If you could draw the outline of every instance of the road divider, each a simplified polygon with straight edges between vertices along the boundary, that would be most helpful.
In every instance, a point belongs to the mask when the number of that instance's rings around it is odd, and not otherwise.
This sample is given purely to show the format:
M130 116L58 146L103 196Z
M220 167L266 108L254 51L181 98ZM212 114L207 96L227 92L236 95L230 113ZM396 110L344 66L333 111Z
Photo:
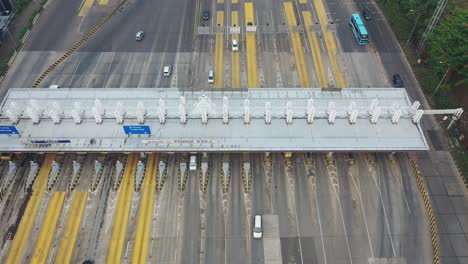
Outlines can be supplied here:
M430 199L425 189L425 185L424 185L420 170L415 157L410 155L410 162L412 166L414 175L415 175L419 189L425 205L426 210L428 214L430 226L430 232L432 244L433 252L433 264L439 264L440 262L437 233L437 227Z

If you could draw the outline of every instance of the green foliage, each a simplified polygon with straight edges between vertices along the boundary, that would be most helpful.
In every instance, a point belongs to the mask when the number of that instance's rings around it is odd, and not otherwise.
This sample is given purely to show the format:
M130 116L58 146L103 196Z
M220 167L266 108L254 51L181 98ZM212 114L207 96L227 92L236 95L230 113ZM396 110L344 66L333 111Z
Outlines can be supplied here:
M44 4L47 3L48 0L41 0L40 5L42 6L46 5Z
M29 27L27 26L26 26L22 28L19 34L19 38L22 39L26 33Z
M35 17L39 12L39 10L35 10L31 15L29 18L28 23L28 27L31 27L34 19Z
M429 57L429 62L433 64L438 72L443 74L444 70L448 66L463 78L468 80L468 69L467 65L468 59L468 9L464 9L454 6L440 23L434 30L428 38L427 49Z
M15 2L16 12L17 14L21 14L22 11L28 6L31 1L32 0L16 0Z

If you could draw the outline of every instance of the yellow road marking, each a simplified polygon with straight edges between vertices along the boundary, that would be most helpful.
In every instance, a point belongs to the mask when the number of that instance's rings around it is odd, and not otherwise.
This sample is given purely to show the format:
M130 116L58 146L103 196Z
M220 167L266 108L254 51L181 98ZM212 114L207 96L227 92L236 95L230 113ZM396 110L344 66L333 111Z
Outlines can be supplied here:
M258 86L257 61L256 58L256 33L246 33L247 65L248 88L257 88ZM249 22L255 25L254 12L254 7L252 2L244 2L245 12L245 25L248 25Z
M149 237L151 230L151 223L152 219L154 202L155 187L155 181L157 170L158 158L158 154L150 154L147 164L141 203L140 208L138 214L138 218L134 249L132 257L132 263L136 264L139 263L146 263L148 248Z
M99 5L107 5L109 1L110 0L99 0Z
M109 243L109 246L106 263L110 264L119 263L121 259L125 237L129 214L131 204L136 166L138 159L138 154L130 154L128 157L127 164L125 167L124 176L123 180L121 184L119 195L117 203L117 207L115 212L114 221L111 239Z
M83 212L86 204L87 196L87 192L75 192L74 197L72 203L70 207L66 225L62 234L59 247L57 251L57 255L55 259L55 263L70 263L74 246L79 229Z
M328 24L328 20L326 14L325 8L323 4L322 0L314 0L314 5L317 10L318 15L322 31L324 36L325 42L327 49L329 58L331 62L332 66L333 73L337 89L338 88L342 88L346 87L346 83L343 75L338 66L336 56L337 52L334 34L331 32L327 31L326 25Z
M303 49L299 33L294 31L292 27L297 26L297 23L293 7L291 2L284 2L284 7L288 22L288 26L291 28L290 33L292 42L292 46L296 64L297 71L299 76L301 87L306 88L311 87L309 74L307 66L305 62Z
M232 0L231 3L233 4L237 4L238 2L238 0Z
M240 66L239 59L239 52L232 52L232 84L232 88L240 88L240 81L239 70ZM239 27L238 16L238 11L232 11L231 14L231 23L233 27ZM238 41L238 44L240 47L239 34L232 34L231 36L233 40L234 39Z
M328 87L327 75L324 66L322 55L321 53L319 40L315 32L311 32L310 28L313 24L312 22L311 11L303 11L302 14L304 19L304 23L307 29L307 33L310 45L312 51L314 66L316 74L318 81L319 87L323 88Z
M215 82L214 84L215 88L222 88L223 82L223 62L224 38L224 34L222 33L216 33L215 62ZM222 11L217 11L217 20L216 22L217 26L224 26L224 12Z
M43 224L42 225L42 229L33 255L31 261L32 264L41 263L46 263L46 259L47 259L52 240L54 236L58 220L61 212L65 197L65 192L54 192L48 208L45 215Z
M6 263L11 264L21 263L21 258L30 232L35 219L45 190L48 177L51 167L51 163L55 158L55 154L47 154L41 167L38 173L38 175L32 188L33 191L24 213L13 241L10 248L8 257Z
M302 4L306 4L307 2L307 0L299 0L299 3Z
M85 0L79 12L79 15L80 17L85 16L92 5L94 1L95 0Z
M224 0L217 0L217 3L221 4L224 3Z

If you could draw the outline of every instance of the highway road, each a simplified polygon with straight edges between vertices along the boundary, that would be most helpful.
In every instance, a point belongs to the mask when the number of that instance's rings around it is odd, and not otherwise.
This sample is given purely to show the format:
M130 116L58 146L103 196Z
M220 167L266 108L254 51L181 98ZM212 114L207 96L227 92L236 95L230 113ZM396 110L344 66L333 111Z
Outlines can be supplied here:
M209 174L205 192L200 181L200 170L181 175L179 165L187 162L187 154L161 154L156 157L116 154L24 155L14 160L21 166L0 205L1 224L0 261L8 263L36 261L79 262L95 259L96 263L141 260L162 263L377 263L432 263L432 251L427 216L406 154L367 153L339 154L328 160L323 153L295 154L290 161L277 152L266 158L264 153L208 154ZM187 1L177 0L137 1L129 0L101 29L46 77L40 86L83 87L174 87L183 90L230 90L269 87L389 87L392 74L400 73L413 100L421 97L418 86L382 14L372 2L321 0L270 1L218 0ZM3 95L9 87L31 87L40 74L92 28L117 4L116 0L86 0L79 2L55 0L39 21L0 88ZM358 12L365 4L371 9L373 20L366 22L371 43L364 47L357 45L347 22L351 14ZM429 118L423 123L432 149L445 152L443 140ZM254 214L263 214L264 238L260 240L251 239ZM148 173L140 191L134 191L137 159L144 163ZM42 166L32 189L25 188L31 160L37 161ZM243 162L251 163L251 184L244 183ZM230 165L228 188L223 188L223 160ZM75 184L70 183L73 173L73 160L83 165ZM61 165L55 184L49 183L53 169L52 159ZM0 184L6 180L7 164L0 162ZM171 77L161 76L164 65L172 65ZM208 84L208 70L215 70L215 84ZM239 52L232 52L231 39L239 39ZM127 165L116 178L117 160ZM142 41L135 41L135 33L140 30L146 31ZM94 170L95 159L103 166L97 176ZM202 20L201 12L210 10L210 19ZM159 171L159 160L167 164L164 172ZM148 191L152 183L157 185L154 193ZM135 245L142 245L146 250L135 250ZM241 32L230 32L238 25ZM149 159L157 163L148 168ZM150 236L137 235L145 230ZM250 22L256 29L246 27Z

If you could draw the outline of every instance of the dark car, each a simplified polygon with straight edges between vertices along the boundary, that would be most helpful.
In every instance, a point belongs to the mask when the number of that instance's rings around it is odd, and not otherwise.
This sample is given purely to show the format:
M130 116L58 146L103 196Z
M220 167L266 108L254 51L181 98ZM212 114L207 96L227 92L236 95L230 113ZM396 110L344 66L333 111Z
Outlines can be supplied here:
M210 11L208 10L204 10L202 14L202 19L205 20L209 20L210 16Z
M403 87L403 80L402 80L400 75L399 74L395 74L394 76L393 74L393 86L396 87Z
M371 14L370 10L366 7L365 7L362 12L363 16L365 20L371 20Z

